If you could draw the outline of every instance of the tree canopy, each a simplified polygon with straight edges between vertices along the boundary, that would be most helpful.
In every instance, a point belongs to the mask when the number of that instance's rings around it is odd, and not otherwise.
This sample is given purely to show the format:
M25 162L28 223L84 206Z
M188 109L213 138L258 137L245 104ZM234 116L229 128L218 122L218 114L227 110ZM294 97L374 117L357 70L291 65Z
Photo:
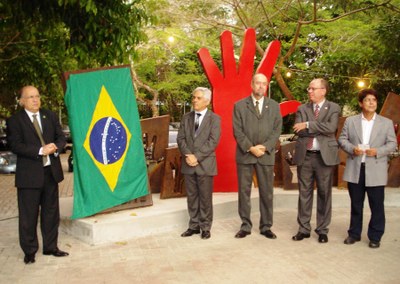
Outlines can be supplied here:
M188 108L191 91L198 86L209 86L195 53L201 47L207 47L216 62L220 64L219 34L224 30L230 30L234 35L235 53L239 56L243 32L248 27L255 28L257 35L257 65L271 40L279 39L283 45L271 84L272 96L278 101L294 98L304 102L307 98L306 88L312 78L321 77L328 79L332 86L331 99L352 109L356 109L357 82L363 80L367 87L376 88L383 97L390 91L400 94L400 52L399 27L400 0L356 0L352 1L332 0L314 1L272 0L138 0L132 1L116 0L79 0L37 1L8 0L0 6L1 10L0 77L0 114L6 116L13 112L17 88L25 84L37 84L46 98L45 103L50 107L62 109L62 92L60 76L65 71L131 63L142 118L168 113L177 121Z
M29 84L36 85L44 98L43 102L45 106L58 110L63 108L61 80L62 73L68 71L129 63L129 56L135 56L135 47L147 37L141 28L152 19L147 13L142 0L125 1L121 0L69 0L47 1L33 0L28 1L20 0L8 0L0 5L1 9L0 16L1 23L0 28L1 39L0 46L0 60L1 64L0 73L0 114L7 117L15 108L18 89L24 85Z

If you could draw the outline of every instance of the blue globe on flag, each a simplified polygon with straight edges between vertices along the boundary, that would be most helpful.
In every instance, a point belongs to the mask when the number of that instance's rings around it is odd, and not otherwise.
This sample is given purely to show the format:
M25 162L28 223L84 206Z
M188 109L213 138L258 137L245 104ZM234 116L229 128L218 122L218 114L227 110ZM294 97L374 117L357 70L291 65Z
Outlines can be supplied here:
M105 117L98 120L94 125L90 134L90 148L95 159L100 163L106 165L114 163L118 161L123 155L126 149L127 143L127 135L126 131L124 127L120 121L113 117Z

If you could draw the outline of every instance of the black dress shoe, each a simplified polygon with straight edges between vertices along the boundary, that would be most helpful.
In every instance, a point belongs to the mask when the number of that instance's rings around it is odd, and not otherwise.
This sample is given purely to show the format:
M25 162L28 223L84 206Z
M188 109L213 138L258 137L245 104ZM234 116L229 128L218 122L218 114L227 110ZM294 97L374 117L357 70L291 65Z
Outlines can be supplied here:
M344 240L344 244L350 245L355 243L356 242L360 241L360 239L357 239L350 236L349 236Z
M243 231L244 230L240 230L236 233L235 238L245 238L246 236L251 234L251 232Z
M61 257L68 256L69 254L69 253L62 251L57 248L55 250L51 251L44 251L43 254L46 255L51 255L57 257Z
M27 264L31 263L35 263L35 254L26 254L24 258L24 263Z
M379 248L380 246L380 242L378 241L372 241L372 239L369 243L369 247L372 248Z
M200 234L200 229L195 230L188 228L190 229L188 229L180 235L182 236L180 237L188 237L193 235L194 234Z
M299 232L294 236L293 235L292 240L296 241L300 241L304 239L305 238L310 238L310 234L308 234Z
M267 238L271 239L275 239L278 237L270 230L266 230L268 231L261 232L261 235L263 235Z
M328 241L328 236L325 234L319 234L318 242L321 243L327 243Z
M210 231L202 231L201 236L202 239L208 239L212 236L211 235Z

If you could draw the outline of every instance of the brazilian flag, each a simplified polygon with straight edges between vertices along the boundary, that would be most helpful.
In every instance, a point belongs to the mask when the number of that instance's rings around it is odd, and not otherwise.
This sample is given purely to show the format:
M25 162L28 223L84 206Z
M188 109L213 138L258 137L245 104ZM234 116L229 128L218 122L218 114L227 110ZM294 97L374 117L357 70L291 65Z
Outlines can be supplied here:
M68 74L66 95L64 99L68 110L69 122L73 143L74 179L74 194L73 219L89 216L109 208L148 194L148 185L147 170L143 146L138 110L134 93L133 84L129 67L119 67L110 69L96 70L80 73Z

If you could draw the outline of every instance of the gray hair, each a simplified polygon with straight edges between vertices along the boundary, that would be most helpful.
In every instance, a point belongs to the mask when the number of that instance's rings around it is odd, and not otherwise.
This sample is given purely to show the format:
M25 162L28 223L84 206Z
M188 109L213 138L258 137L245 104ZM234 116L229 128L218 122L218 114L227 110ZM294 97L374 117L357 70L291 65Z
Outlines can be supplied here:
M197 91L201 91L203 93L204 97L205 98L210 101L211 101L212 96L212 92L208 88L202 87L197 87L193 92L192 94L196 93Z

